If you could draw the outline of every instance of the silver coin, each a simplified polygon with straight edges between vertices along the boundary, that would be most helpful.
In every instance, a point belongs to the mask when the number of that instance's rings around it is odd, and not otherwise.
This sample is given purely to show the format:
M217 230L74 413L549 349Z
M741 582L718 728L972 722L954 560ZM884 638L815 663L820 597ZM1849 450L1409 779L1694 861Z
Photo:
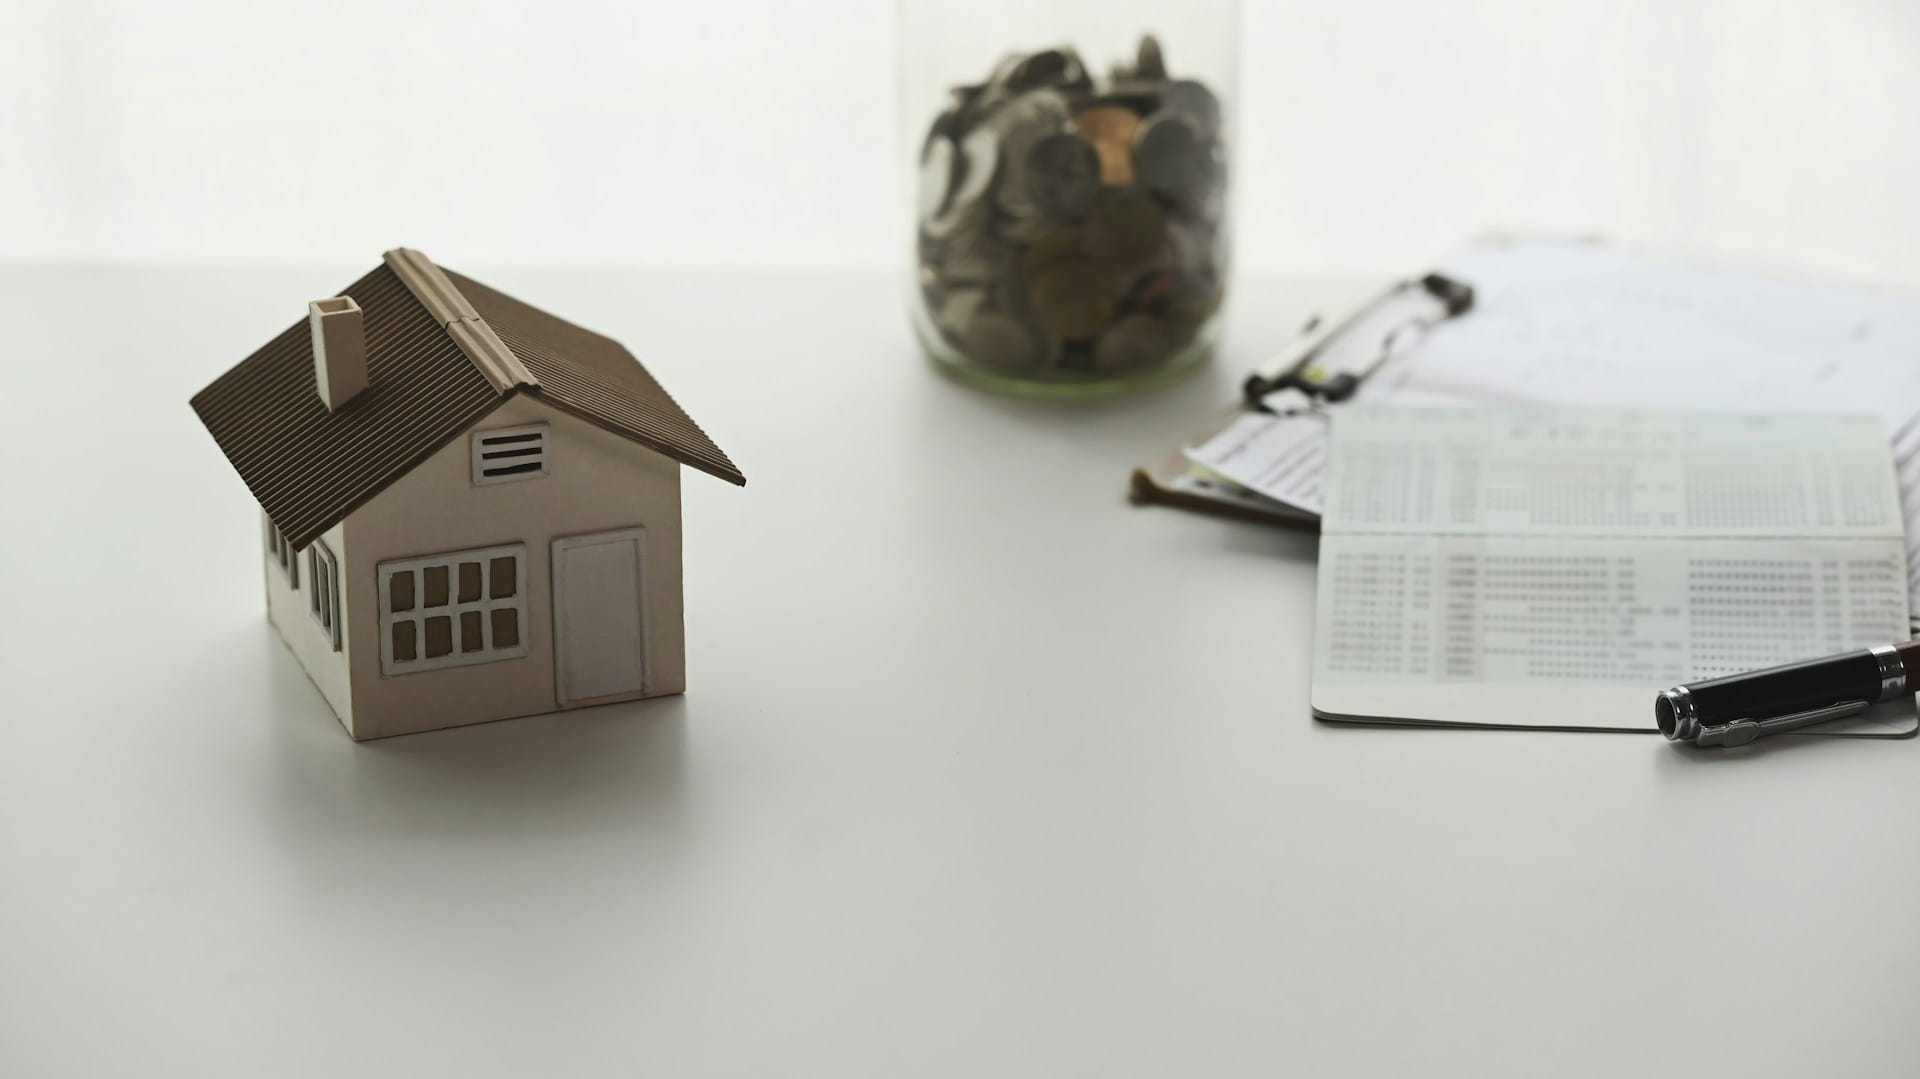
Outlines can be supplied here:
M966 329L958 334L962 348L970 359L988 368L1009 373L1023 373L1037 369L1045 361L1041 343L1027 326L1004 312L984 308L973 316Z
M1002 229L1007 236L1024 242L1039 234L1047 226L1047 214L1034 199L1030 174L1030 151L1038 141L1067 128L1071 114L1066 99L1053 90L1038 90L1020 95L1006 102L985 121L983 127L998 134L1001 173L994 188L993 201L1004 217Z
M939 262L940 277L946 281L959 284L990 285L1012 273L1019 260L1013 247L986 226L983 218L969 227L955 232L946 245Z
M1094 341L1091 368L1101 374L1116 375L1149 369L1168 360L1181 344L1182 333L1165 319L1144 313L1125 315L1115 321Z
M1210 136L1219 130L1221 110L1217 97L1201 83L1193 80L1174 80L1165 87L1162 97L1162 108L1188 117L1202 133Z
M1064 48L1044 50L1027 56L1007 71L1002 83L1011 93L1018 94L1044 88L1077 90L1091 88L1091 79L1083 62L1073 49Z
M1131 71L1134 77L1143 80L1163 80L1167 78L1167 70L1161 45L1153 34L1144 34L1141 39L1137 50L1136 59Z
M1166 231L1166 246L1158 269L1172 276L1170 294L1159 298L1166 302L1185 305L1211 296L1218 292L1226 273L1226 254L1223 232L1214 228L1170 222Z
M965 227L977 223L987 215L988 208L985 196L992 186L999 163L999 142L994 132L985 128L978 128L967 135L959 145L958 179L944 209L924 223L925 230L936 236L950 236Z
M933 313L935 320L940 327L952 333L958 338L963 338L976 317L985 306L986 294L982 289L964 288L949 291Z
M922 156L919 178L918 195L919 220L923 222L935 217L945 208L953 187L954 166L956 161L954 144L948 137L936 135L928 143Z
M989 89L1005 86L1013 73L1028 59L1028 54L1016 52L1006 53L996 62L985 83L985 88Z
M1033 201L1048 215L1058 220L1073 220L1082 215L1098 193L1100 186L1100 162L1097 150L1084 139L1070 132L1056 132L1034 142L1027 155L1025 169Z
M1216 145L1185 115L1174 112L1161 112L1149 118L1136 136L1133 152L1134 173L1146 187L1166 197L1183 209L1206 216L1218 186L1218 170Z

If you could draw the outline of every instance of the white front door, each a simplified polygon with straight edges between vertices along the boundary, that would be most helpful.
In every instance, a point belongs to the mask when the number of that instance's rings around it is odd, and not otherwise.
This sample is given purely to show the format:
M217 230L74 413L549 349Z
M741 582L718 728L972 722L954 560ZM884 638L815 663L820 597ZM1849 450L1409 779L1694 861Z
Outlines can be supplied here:
M636 696L645 693L647 643L644 604L644 530L635 528L553 540L552 561L557 699L564 706Z

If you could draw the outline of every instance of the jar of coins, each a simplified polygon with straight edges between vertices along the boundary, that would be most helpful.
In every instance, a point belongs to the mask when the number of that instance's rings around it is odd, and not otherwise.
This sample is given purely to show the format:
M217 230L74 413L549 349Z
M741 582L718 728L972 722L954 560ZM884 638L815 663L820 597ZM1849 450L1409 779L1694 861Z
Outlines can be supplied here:
M1195 366L1212 350L1227 282L1229 123L1237 37L1237 3L1157 4L1166 21L1156 26L1123 0L1103 4L1007 6L1005 19L977 5L907 4L902 9L903 120L913 161L915 268L909 308L918 337L933 361L966 381L1005 391L1042 395L1099 393L1163 382Z

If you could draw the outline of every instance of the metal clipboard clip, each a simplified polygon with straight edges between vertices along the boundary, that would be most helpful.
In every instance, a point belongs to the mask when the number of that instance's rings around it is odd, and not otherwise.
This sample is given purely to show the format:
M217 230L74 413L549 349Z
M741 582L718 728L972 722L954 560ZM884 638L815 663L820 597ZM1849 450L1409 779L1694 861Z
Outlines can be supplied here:
M1436 272L1417 279L1398 282L1339 322L1325 324L1317 318L1309 322L1292 349L1282 355L1277 374L1251 374L1243 384L1244 407L1252 411L1273 413L1268 397L1275 392L1291 389L1305 396L1310 408L1344 401L1358 390L1363 381L1400 349L1440 323L1467 313L1474 305L1474 290L1469 284ZM1415 299L1429 300L1421 310L1392 325L1382 336L1379 344L1362 363L1338 366L1322 362L1330 345L1392 305Z

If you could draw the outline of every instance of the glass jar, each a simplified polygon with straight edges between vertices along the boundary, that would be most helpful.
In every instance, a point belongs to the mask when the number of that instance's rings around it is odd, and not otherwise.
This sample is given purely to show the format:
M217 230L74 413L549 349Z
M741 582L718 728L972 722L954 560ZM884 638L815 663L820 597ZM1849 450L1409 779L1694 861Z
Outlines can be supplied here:
M935 363L966 381L1004 392L1064 396L1106 392L1166 382L1202 362L1214 344L1228 276L1228 169L1238 45L1238 0L959 3L952 0L902 0L900 12L901 119L914 187L915 276L909 304L918 338Z

